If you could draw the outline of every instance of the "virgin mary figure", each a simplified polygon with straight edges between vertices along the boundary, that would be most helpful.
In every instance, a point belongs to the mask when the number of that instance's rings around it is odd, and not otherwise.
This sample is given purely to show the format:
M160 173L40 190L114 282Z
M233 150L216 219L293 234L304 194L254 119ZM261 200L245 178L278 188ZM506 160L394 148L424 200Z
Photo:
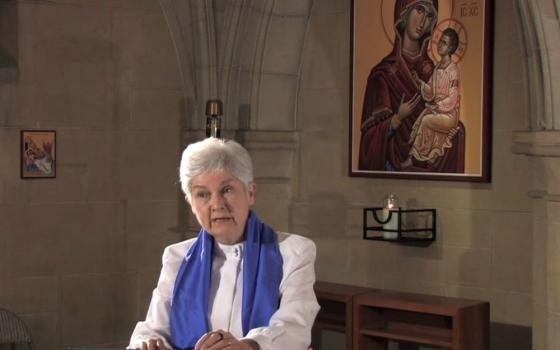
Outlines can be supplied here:
M410 147L409 140L414 123L425 108L419 89L412 72L426 82L434 71L434 64L428 54L429 42L437 23L438 7L438 0L395 0L394 19L395 36L393 50L372 69L368 78L364 98L361 122L361 135L359 155L359 170L428 172L459 173L464 172L465 133L463 123L459 124L451 140L452 146L434 162L415 161L412 166L403 166L409 157Z

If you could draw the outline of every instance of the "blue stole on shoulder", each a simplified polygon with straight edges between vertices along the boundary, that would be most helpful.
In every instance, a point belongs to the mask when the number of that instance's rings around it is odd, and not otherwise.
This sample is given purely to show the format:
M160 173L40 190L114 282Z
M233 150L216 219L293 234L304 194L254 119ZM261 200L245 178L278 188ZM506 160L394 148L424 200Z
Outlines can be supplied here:
M242 327L244 336L253 328L267 326L272 315L278 309L280 301L279 288L283 273L283 261L278 245L276 232L261 221L257 215L251 211L246 224L245 239L243 243L243 285L242 308ZM209 299L211 284L214 239L206 230L201 229L197 239L186 255L176 277L172 298L170 314L170 320L171 342L174 348L184 350L193 349L199 338L209 331Z

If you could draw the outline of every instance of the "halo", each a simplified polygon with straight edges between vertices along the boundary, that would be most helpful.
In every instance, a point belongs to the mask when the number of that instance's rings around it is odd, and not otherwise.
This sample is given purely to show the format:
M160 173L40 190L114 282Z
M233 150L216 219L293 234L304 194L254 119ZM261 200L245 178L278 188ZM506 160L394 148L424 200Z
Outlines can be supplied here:
M459 41L457 49L452 56L453 62L457 64L463 59L466 54L468 46L468 39L467 32L464 25L460 21L453 19L448 18L440 22L436 27L432 36L430 43L430 57L435 61L439 61L439 56L437 52L437 46L440 39L444 30L448 28L454 29L457 33L459 37Z

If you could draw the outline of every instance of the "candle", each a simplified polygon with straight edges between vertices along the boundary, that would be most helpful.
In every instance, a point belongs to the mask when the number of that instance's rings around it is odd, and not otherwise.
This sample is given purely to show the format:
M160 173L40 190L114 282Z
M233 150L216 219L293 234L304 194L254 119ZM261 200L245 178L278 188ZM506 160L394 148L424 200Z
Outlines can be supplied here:
M388 221L383 224L383 230L398 230L398 200L394 195L390 194L384 201L383 216L383 221ZM386 239L398 239L398 233L390 231L384 231L382 236Z

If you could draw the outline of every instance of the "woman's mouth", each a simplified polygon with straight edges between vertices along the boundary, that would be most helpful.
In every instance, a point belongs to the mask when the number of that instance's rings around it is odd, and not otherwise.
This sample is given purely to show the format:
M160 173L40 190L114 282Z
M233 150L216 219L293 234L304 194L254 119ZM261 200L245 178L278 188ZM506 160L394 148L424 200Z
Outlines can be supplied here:
M213 223L222 223L227 222L232 220L232 218L230 217L219 217L217 218L212 218L211 221Z

